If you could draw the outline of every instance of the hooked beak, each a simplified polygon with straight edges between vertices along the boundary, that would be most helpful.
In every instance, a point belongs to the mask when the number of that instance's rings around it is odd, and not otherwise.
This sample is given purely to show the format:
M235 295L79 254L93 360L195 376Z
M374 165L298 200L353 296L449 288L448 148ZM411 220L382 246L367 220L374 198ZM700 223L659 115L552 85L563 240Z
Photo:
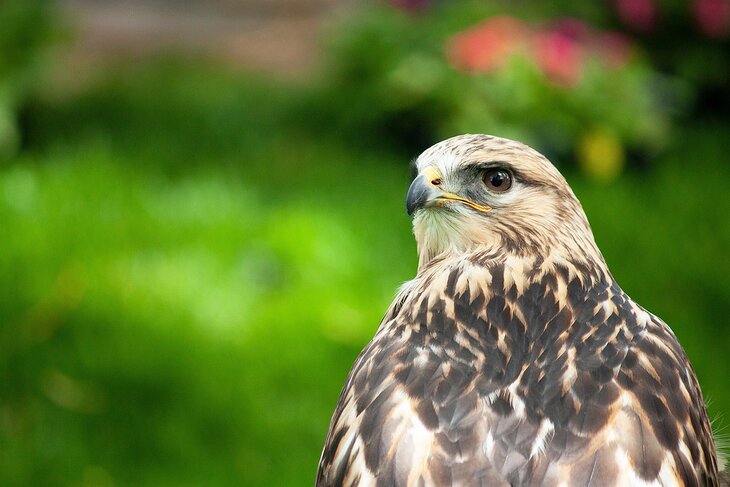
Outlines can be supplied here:
M461 197L452 193L445 192L439 188L442 182L442 177L439 171L433 166L429 166L413 180L408 191L406 201L406 208L409 216L413 215L419 208L427 208L437 206L443 206L444 202L449 201L455 201L460 202L480 212L488 212L491 208Z
M425 174L419 174L413 181L410 186L407 194L406 203L407 214L411 216L417 209L427 207L434 206L443 192L434 185L430 181Z

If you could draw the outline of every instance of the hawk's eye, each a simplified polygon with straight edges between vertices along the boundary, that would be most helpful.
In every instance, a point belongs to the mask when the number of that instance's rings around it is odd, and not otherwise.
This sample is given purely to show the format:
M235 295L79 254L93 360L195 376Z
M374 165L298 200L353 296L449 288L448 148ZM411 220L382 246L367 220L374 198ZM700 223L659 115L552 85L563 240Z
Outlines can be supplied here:
M503 169L494 168L485 171L483 174L482 179L488 189L494 192L500 193L505 192L511 188L512 184L512 176L508 171Z

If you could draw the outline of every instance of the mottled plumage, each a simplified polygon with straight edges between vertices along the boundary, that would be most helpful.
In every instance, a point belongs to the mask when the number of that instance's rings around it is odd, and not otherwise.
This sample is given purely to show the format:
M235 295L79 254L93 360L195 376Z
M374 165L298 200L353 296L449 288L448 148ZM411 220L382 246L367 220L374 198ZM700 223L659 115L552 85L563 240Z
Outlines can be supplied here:
M452 138L427 150L416 160L420 176L409 190L409 211L414 211L414 228L420 256L418 275L402 287L375 335L357 359L342 390L324 446L316 486L606 486L611 485L720 486L718 459L700 388L686 355L669 327L630 299L613 279L594 241L582 208L560 173L542 155L517 142L481 135L468 135ZM510 187L505 186L503 174L509 175Z

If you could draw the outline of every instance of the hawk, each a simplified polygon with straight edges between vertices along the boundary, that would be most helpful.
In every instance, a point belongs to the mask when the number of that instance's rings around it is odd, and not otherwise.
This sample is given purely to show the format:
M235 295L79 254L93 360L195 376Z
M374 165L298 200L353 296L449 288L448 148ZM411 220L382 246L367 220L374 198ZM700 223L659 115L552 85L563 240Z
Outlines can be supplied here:
M407 210L412 216L419 257L417 277L402 286L375 335L356 360L342 390L327 435L316 479L316 486L717 486L725 483L697 377L675 335L663 321L630 299L614 280L596 244L583 209L562 175L543 155L518 142L485 135L460 135L432 146L415 160L417 172L407 194Z

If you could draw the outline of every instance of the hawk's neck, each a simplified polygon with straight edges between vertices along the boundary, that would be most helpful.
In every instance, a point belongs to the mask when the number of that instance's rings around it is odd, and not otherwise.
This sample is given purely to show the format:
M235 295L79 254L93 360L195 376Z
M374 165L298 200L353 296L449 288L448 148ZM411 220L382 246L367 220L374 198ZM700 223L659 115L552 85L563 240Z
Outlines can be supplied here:
M568 309L573 314L594 316L612 312L629 313L635 306L615 282L602 261L569 260L549 255L547 259L539 255L528 256L500 251L485 250L464 254L439 256L420 270L416 278L403 286L391 312L385 317L395 317L403 311L417 323L430 322L426 317L417 320L418 309L433 309L443 302L445 314L456 317L458 303L463 303L483 314L489 314L488 305L499 307L510 315L515 315L528 328L539 328L548 324L551 318L561 310ZM542 319L524 315L523 310L539 310ZM605 307L604 311L598 310L601 306Z

